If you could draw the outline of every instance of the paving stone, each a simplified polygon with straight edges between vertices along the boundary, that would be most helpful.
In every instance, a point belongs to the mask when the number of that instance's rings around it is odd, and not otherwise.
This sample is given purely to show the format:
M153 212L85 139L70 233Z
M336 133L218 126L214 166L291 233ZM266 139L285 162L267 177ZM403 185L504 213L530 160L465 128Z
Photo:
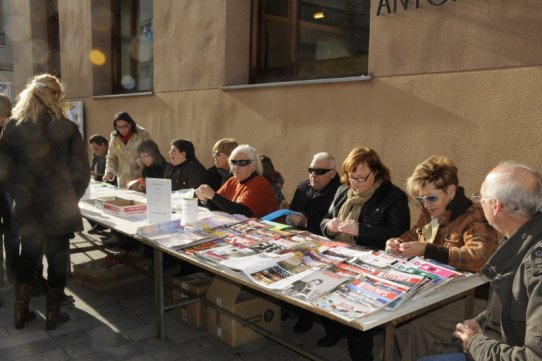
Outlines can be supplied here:
M49 336L44 329L32 330L26 330L26 326L25 329L19 331L9 336L0 339L0 350L3 349L15 346L24 345L28 344L32 342L49 338Z
M90 338L86 332L82 331L78 331L55 336L50 338L33 342L27 343L23 346L23 349L26 354L30 356L42 354L46 353L50 351L61 349L66 346L68 346L80 342L83 340L89 340Z

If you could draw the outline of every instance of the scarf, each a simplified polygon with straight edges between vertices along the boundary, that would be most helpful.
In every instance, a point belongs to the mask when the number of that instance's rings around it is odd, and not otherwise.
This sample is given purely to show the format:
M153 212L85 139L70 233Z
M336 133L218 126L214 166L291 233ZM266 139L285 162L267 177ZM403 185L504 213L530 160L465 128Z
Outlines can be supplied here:
M373 195L383 182L379 180L370 188L362 192L358 192L352 188L349 188L347 195L347 199L339 211L337 218L342 222L349 220L353 220L357 222L358 220L364 205ZM336 239L342 242L352 244L356 244L354 236L350 234L340 232L335 238Z
M119 133L119 137L124 143L126 145L132 136L133 134L133 132L129 132L126 136L123 136L123 135Z

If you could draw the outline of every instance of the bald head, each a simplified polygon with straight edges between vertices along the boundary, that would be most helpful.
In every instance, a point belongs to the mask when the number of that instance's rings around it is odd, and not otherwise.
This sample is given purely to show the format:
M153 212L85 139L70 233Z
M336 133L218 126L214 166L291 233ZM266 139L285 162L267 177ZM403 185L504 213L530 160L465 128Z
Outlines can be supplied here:
M482 195L487 198L492 198L498 200L509 214L526 216L530 217L542 210L542 177L537 171L523 164L507 161L500 164L491 171L486 177L482 187Z

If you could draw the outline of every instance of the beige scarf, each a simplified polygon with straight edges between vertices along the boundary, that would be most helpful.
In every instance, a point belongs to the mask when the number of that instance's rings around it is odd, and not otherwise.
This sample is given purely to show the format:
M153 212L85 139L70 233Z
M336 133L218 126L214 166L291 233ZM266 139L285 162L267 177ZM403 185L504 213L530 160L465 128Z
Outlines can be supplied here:
M347 195L347 199L339 211L337 218L342 222L349 220L353 220L357 222L364 205L372 196L382 183L382 180L379 180L370 188L362 192L356 192L353 188L349 188ZM347 243L352 244L356 243L354 236L350 234L340 232L335 238L336 240Z
M433 243L437 235L440 224L440 218L433 218L429 223L424 226L421 232L421 236L422 236L426 243Z

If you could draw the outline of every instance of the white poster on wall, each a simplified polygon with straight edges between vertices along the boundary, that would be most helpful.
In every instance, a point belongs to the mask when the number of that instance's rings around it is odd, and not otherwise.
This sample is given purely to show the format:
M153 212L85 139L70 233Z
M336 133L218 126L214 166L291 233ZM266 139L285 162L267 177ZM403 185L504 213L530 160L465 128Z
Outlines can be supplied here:
M64 110L68 118L76 124L84 140L84 129L83 106L83 101L66 101L64 106Z

